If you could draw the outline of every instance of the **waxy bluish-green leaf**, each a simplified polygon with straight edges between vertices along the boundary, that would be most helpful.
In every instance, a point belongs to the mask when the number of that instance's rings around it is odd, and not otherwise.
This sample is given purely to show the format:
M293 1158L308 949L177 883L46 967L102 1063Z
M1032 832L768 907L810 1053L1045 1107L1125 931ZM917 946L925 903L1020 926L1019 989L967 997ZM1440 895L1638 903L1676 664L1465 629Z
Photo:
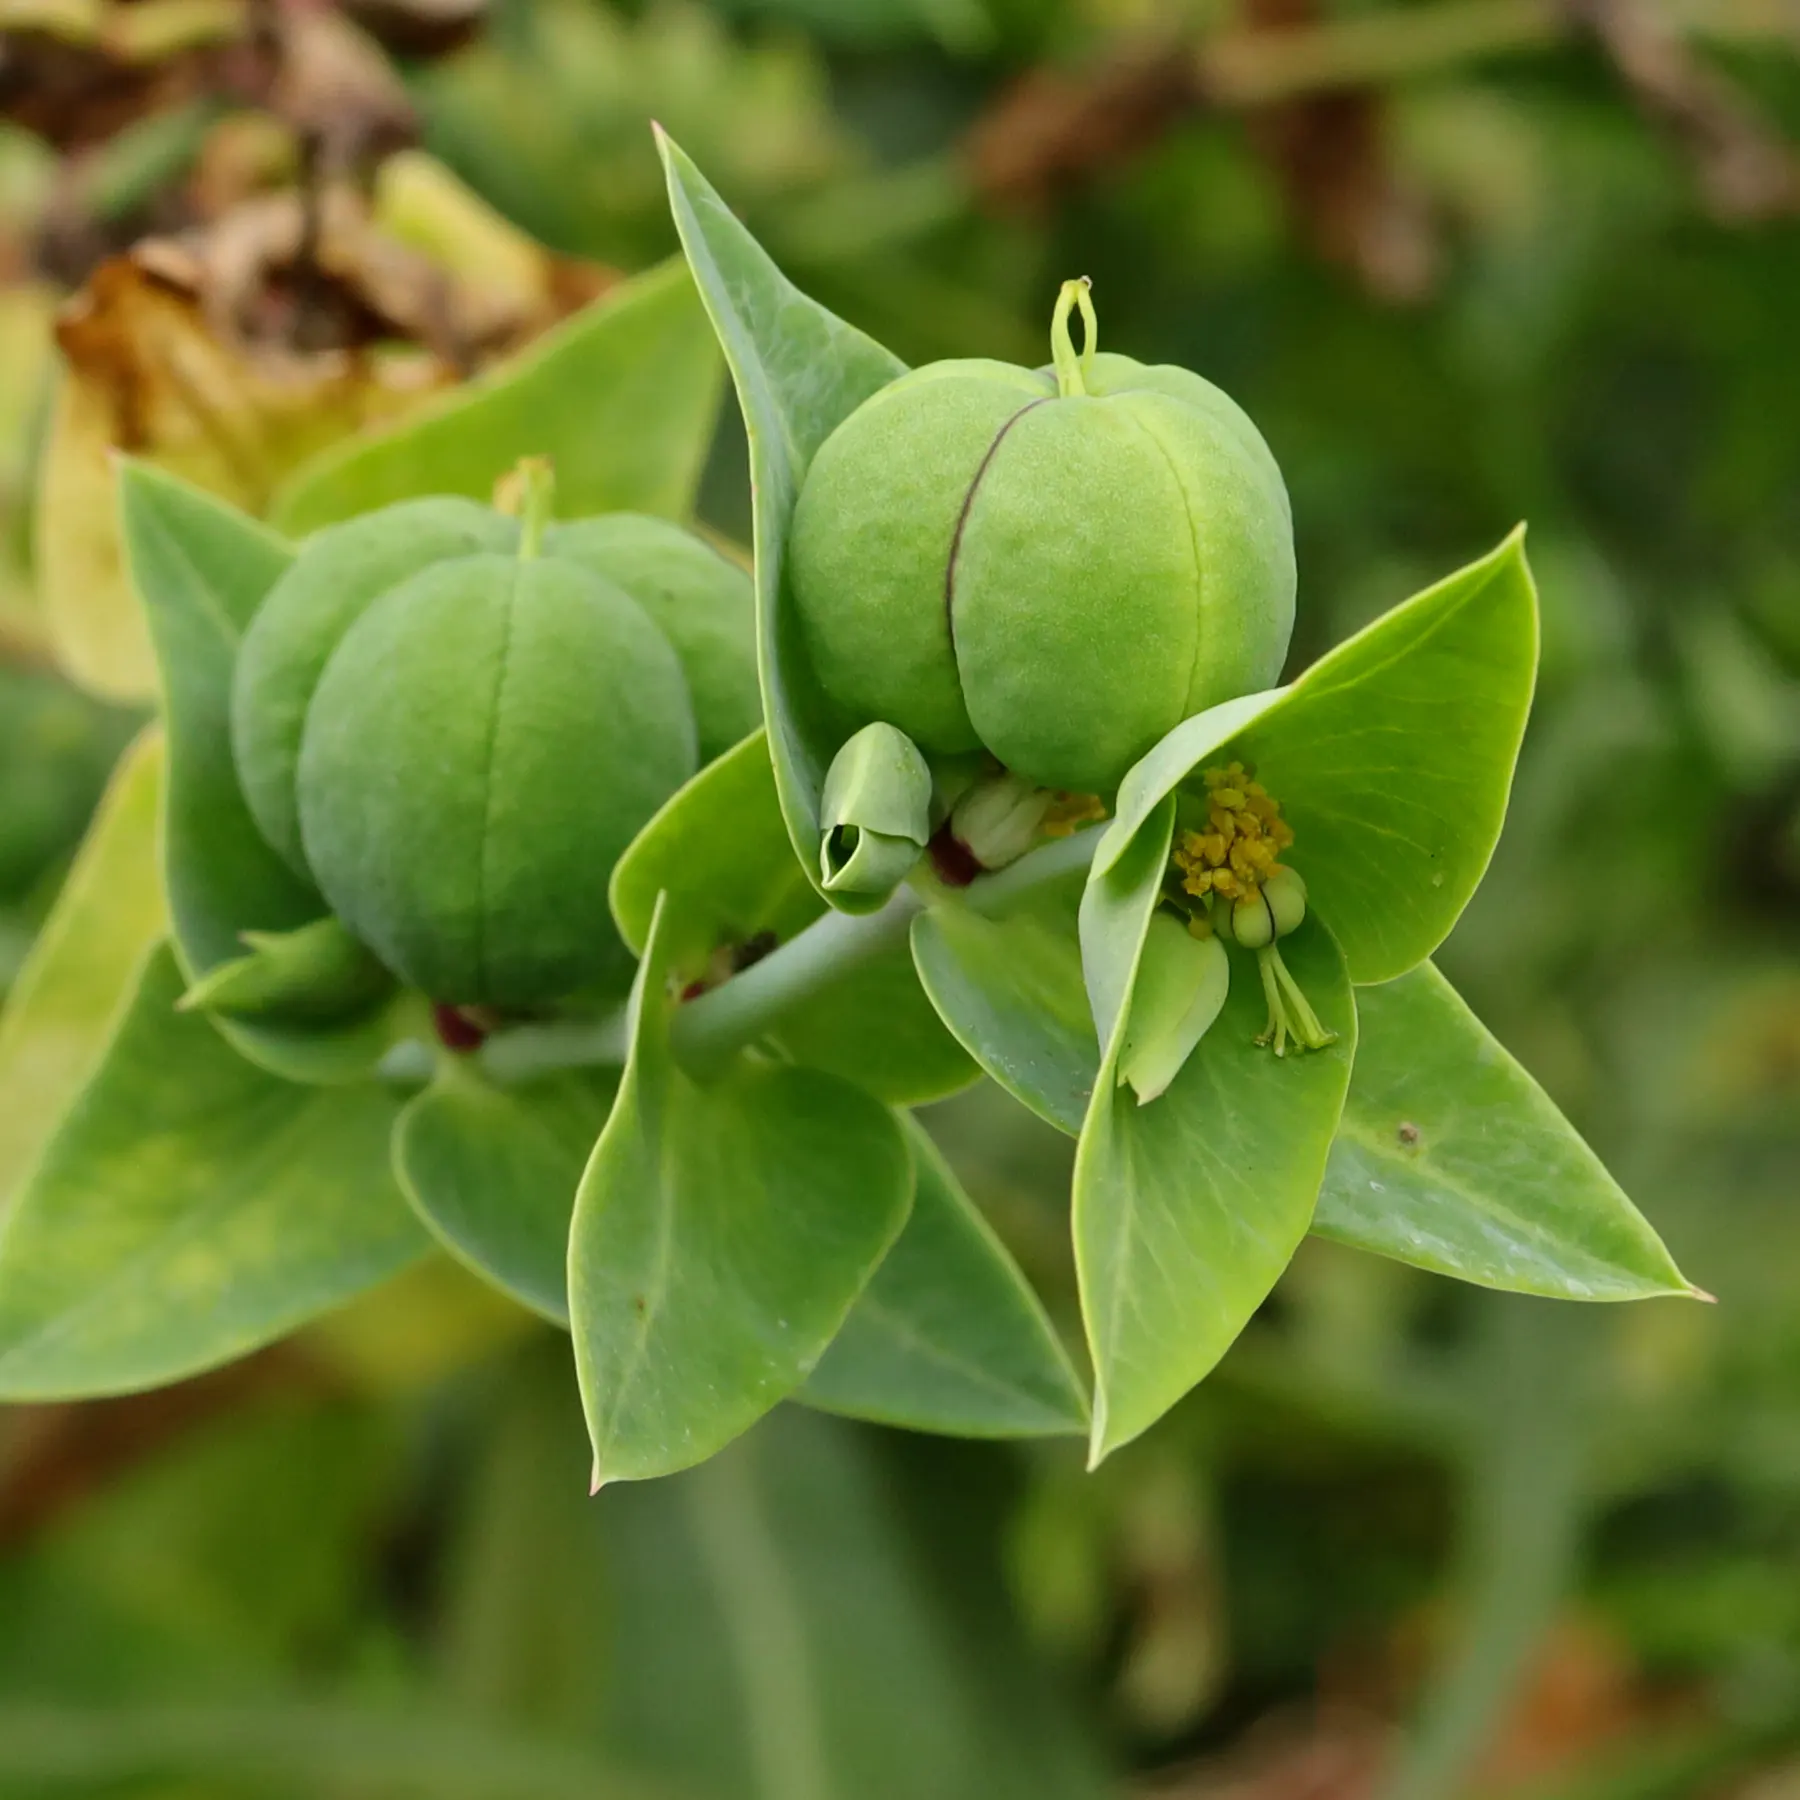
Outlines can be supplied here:
M119 475L124 535L133 580L148 612L163 688L167 757L163 849L165 885L177 957L190 982L244 953L240 931L289 931L325 915L325 902L267 843L251 818L237 778L229 730L230 687L238 642L256 608L292 558L289 546L243 513L145 464L127 464ZM393 1040L392 1010L383 1006L340 1026L218 1020L218 1026L241 1051L275 1073L300 1081L343 1081L366 1072Z
M298 470L278 496L270 516L295 535L404 499L442 493L489 500L496 480L525 455L548 455L555 463L557 512L570 518L608 511L636 511L678 518L689 512L717 414L722 378L719 355L690 277L674 260L617 287L518 355L381 432L349 439Z
M1691 1292L1660 1240L1542 1089L1481 1024L1434 966L1426 964L1394 982L1359 992L1360 1041L1348 1099L1320 1195L1314 1230L1347 1244L1485 1286L1573 1300L1622 1300Z
M1129 1001L1168 856L1174 805L1165 797L1115 862L1092 875L1081 906L1082 959L1106 1049L1077 1153L1073 1191L1075 1246L1084 1317L1097 1383L1091 1449L1095 1461L1139 1434L1211 1370L1271 1290L1307 1230L1350 1078L1357 1029L1355 1004L1342 954L1317 919L1281 940L1281 954L1335 1042L1321 1050L1278 1057L1254 1042L1268 1015L1253 954L1233 948L1230 989L1223 1010L1165 1093L1144 1105L1116 1077Z
M950 1435L993 1437L1084 1433L1089 1423L1085 1396L1060 1340L1023 1274L923 1130L914 1124L910 1136L917 1175L913 1208L906 1227L800 1394L812 1405L866 1419Z
M717 978L716 951L784 943L827 910L795 855L784 827L764 733L759 732L703 770L670 800L633 843L615 869L609 895L625 941L641 950L659 891L670 895L671 958L686 979ZM845 973L823 992L787 1013L768 1039L770 1047L799 1063L841 1075L890 1103L911 1105L952 1094L976 1079L978 1071L951 1036L922 989L904 943Z
M566 1324L568 1241L576 1190L616 1093L617 1077L609 1070L568 1070L508 1088L492 1084L468 1058L445 1059L433 1084L405 1107L394 1135L394 1165L399 1182L427 1226L451 1252L484 1278L557 1324Z
M819 880L820 801L825 773L848 730L820 689L805 652L788 577L787 542L794 506L810 460L833 429L871 395L906 370L890 352L801 293L779 270L682 151L659 133L676 227L734 378L748 433L754 494L760 676L780 803L797 857L814 883ZM882 896L841 896L844 910L873 910Z
M1397 607L1328 654L1285 690L1228 702L1179 725L1129 773L1120 791L1116 818L1096 856L1096 869L1111 865L1160 801L1204 765L1239 760L1253 767L1294 829L1296 842L1284 858L1305 877L1312 906L1340 941L1354 982L1385 982L1423 961L1447 935L1487 867L1500 830L1535 679L1538 641L1536 599L1519 532L1492 553Z
M105 1057L42 1155L0 1232L0 1396L36 1399L136 1390L179 1378L238 1356L378 1283L418 1256L429 1243L388 1173L388 1143L399 1102L376 1084L331 1088L290 1084L245 1061L203 1018L174 1011L185 984L171 954L155 951Z
M914 961L926 992L959 1042L992 1078L1043 1119L1071 1135L1079 1133L1094 1086L1100 1054L1082 974L1074 904L1080 893L1078 877L1064 894L1052 891L996 920L953 902L938 904L913 922L911 938Z
M163 759L161 736L151 727L125 751L53 908L21 969L0 1020L0 1220L5 1217L8 1201L100 1057L131 994L144 958L167 929L156 843Z
M673 1009L666 902L652 928L634 992L631 1052L619 1096L579 1189L570 1246L570 1305L577 1364L599 1481L662 1475L705 1459L799 1386L814 1367L907 1220L914 1176L905 1134L893 1113L857 1088L823 1072L740 1059L715 1082L702 1087L679 1070L667 1039Z

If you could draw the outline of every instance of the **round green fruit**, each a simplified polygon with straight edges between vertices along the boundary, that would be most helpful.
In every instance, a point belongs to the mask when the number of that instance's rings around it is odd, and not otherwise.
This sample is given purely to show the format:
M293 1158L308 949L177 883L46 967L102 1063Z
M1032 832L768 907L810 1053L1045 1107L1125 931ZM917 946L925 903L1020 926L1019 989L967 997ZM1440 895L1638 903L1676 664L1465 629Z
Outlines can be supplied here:
M818 681L854 721L885 720L937 755L986 748L1015 774L1046 787L1102 794L1182 718L1277 681L1291 631L1296 590L1291 515L1279 469L1254 424L1223 392L1190 371L1096 353L1085 284L1068 283L1058 304L1050 372L973 359L932 364L893 381L838 426L810 464L796 507L789 546L794 599ZM1088 349L1077 358L1065 322L1074 304L1088 317Z
M354 620L328 658L306 710L295 789L306 864L331 910L390 967L437 1001L518 1009L617 984L628 965L608 913L607 887L615 861L640 828L698 765L688 685L673 648L634 599L590 571L564 561L479 554L437 563L394 586Z
M712 761L763 723L756 659L754 589L747 573L701 539L666 520L639 514L613 513L552 527L546 534L544 555L582 565L629 592L668 638L682 664L692 695L702 763Z

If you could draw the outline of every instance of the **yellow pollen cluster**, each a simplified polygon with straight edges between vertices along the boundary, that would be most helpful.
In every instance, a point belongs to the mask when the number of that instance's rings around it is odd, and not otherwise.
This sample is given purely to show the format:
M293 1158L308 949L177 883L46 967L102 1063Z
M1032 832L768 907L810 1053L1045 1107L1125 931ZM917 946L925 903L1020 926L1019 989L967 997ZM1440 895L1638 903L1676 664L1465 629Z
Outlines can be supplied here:
M1201 898L1214 893L1231 902L1253 897L1275 867L1280 853L1294 842L1293 830L1280 816L1279 804L1235 761L1227 767L1203 771L1209 802L1208 830L1182 832L1173 859L1187 893Z
M1046 835L1053 838L1069 837L1079 826L1105 819L1108 815L1104 802L1096 795L1057 791L1046 814L1042 828Z

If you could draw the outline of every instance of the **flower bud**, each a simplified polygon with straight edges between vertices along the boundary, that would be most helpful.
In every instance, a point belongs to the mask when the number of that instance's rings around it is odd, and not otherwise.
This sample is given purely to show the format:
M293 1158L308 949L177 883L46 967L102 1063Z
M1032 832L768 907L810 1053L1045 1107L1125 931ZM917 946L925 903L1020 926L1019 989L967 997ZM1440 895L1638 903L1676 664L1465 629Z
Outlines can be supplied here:
M951 813L951 833L983 870L998 870L1017 860L1037 842L1057 795L1013 774L1005 773L979 780L962 795Z
M912 871L930 837L933 777L917 747L894 727L877 721L855 734L840 750L827 773L821 804L821 877L826 891L871 895L889 894Z
M1128 767L1184 717L1277 680L1292 623L1295 584L1290 512L1279 472L1259 433L1232 400L1196 374L1092 352L1076 357L1059 313L1056 373L979 360L940 362L899 377L841 423L811 461L796 508L789 545L795 603L818 681L855 720L887 719L933 756L983 747L1035 787L1110 794Z
M1141 1106L1165 1092L1221 1012L1229 987L1228 953L1215 934L1196 935L1192 926L1161 910L1150 921L1134 987L1118 1067L1120 1083L1131 1085Z

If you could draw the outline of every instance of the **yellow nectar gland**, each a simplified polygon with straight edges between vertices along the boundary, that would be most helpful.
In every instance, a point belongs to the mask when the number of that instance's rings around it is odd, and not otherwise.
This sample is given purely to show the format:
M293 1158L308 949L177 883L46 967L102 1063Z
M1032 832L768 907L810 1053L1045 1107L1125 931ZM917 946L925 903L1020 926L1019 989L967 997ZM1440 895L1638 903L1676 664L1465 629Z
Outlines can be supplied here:
M1290 1037L1304 1049L1321 1049L1337 1037L1321 1023L1282 959L1275 939L1297 926L1304 915L1304 886L1277 861L1294 842L1294 832L1281 815L1279 804L1241 763L1235 762L1203 771L1208 807L1207 829L1183 831L1171 857L1184 893L1201 902L1224 937L1238 936L1230 927L1236 907L1261 897L1264 886L1280 873L1291 890L1283 907L1256 908L1256 918L1267 917L1269 937L1254 946L1269 1012L1267 1026L1255 1041L1284 1056ZM1196 912L1189 925L1196 934L1207 912Z
M1100 796L1057 790L1052 799L1041 828L1047 837L1064 838L1071 836L1079 827L1108 818L1108 810Z

